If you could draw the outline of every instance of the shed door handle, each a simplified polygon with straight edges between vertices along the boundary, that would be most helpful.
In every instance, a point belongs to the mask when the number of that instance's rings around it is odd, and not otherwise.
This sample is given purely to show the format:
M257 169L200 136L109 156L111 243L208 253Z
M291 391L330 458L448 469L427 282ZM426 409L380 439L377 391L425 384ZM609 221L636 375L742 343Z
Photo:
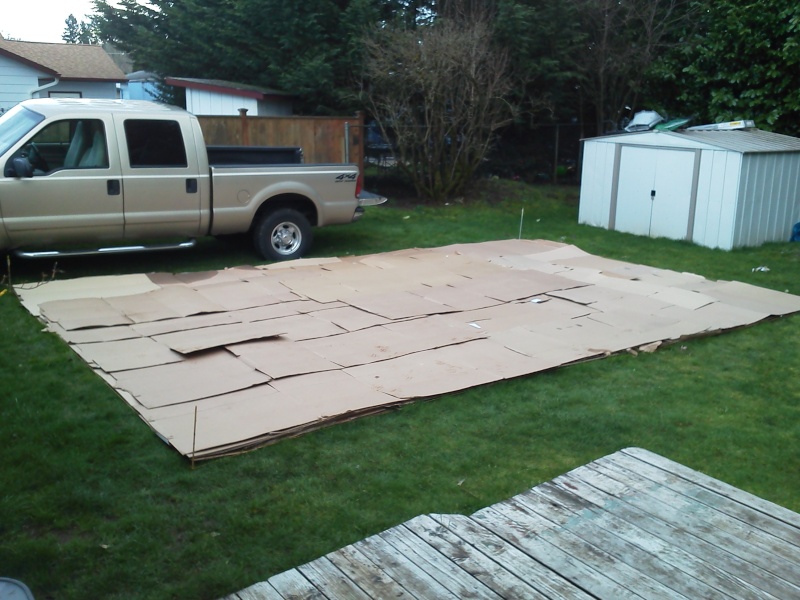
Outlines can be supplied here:
M650 195L652 201L654 199L656 195L656 191L655 190L651 190Z

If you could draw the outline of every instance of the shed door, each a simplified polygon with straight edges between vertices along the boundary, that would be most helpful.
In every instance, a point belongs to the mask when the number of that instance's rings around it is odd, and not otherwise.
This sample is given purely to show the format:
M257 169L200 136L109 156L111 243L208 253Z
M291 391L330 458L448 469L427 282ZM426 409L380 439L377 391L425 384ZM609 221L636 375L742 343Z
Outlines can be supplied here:
M691 237L689 226L693 221L691 213L693 205L692 199L695 162L695 151L627 146L623 146L621 150L615 224L614 229L635 234L676 239L687 239Z

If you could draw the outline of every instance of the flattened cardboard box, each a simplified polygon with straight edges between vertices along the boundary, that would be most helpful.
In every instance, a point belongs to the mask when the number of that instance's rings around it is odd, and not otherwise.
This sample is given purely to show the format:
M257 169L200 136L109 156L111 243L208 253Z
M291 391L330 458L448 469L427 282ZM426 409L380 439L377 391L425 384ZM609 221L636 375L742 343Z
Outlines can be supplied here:
M654 349L662 342L755 323L768 317L800 311L800 297L735 282L714 282L692 275L592 256L577 247L544 240L504 240L336 259L310 259L257 267L241 267L212 272L90 278L16 287L24 305L66 341L165 440L184 455L200 459L229 454L424 397L435 396L502 379L521 376L632 348Z

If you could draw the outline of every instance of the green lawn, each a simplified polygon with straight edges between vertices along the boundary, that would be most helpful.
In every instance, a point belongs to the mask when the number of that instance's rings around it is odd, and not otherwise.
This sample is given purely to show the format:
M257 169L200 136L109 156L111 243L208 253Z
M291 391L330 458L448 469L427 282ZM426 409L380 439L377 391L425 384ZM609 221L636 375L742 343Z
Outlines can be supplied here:
M627 445L644 447L794 510L800 510L800 316L785 317L745 329L668 346L652 354L624 354L412 404L395 411L318 431L243 455L199 464L196 469L163 443L69 348L21 308L11 292L0 297L0 440L0 575L25 580L37 599L215 599L423 513L470 513ZM577 225L577 188L549 188L493 181L485 200L447 206L390 206L371 208L360 223L317 231L314 256L345 255L517 237L524 207L523 237L561 240L603 256L700 274L712 279L734 279L800 295L800 244L782 243L728 253L677 242L646 239ZM72 259L58 262L11 262L13 282L100 274L214 269L256 262L255 254L241 240L206 240L192 252ZM751 270L764 264L769 272Z

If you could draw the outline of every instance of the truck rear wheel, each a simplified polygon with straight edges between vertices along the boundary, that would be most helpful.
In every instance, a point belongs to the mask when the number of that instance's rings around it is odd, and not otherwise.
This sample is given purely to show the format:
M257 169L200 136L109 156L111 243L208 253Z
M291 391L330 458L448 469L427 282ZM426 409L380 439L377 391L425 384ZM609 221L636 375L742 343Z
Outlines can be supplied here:
M268 260L279 261L294 259L303 256L310 247L312 239L312 230L308 220L303 214L294 209L285 208L267 212L259 217L253 229L253 242L256 249L262 257Z

